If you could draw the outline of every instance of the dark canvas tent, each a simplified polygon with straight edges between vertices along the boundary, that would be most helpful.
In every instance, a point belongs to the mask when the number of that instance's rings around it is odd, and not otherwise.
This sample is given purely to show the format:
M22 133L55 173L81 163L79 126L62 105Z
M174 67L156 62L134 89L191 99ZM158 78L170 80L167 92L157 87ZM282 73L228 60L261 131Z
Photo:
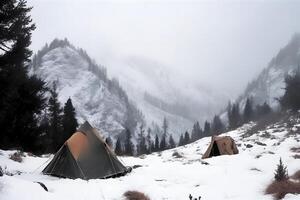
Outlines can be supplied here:
M212 136L210 145L202 157L203 159L215 156L224 155L229 155L238 154L238 150L236 145L233 139L229 136L218 137L216 136Z
M106 178L120 176L125 174L131 170L131 168L126 168L118 159L114 153L106 143L100 138L100 134L86 121L64 144L55 155L51 162L47 165L43 171L44 174L62 177L75 179L76 178L87 179Z

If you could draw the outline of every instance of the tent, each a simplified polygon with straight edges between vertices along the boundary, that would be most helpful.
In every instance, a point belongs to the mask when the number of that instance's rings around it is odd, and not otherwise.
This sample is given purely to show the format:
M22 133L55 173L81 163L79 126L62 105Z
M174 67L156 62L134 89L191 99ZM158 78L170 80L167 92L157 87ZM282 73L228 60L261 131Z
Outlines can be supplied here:
M238 154L238 150L236 145L233 139L229 136L217 137L219 136L212 136L210 145L202 157L203 159L208 158L215 156L224 155L229 155Z
M62 146L55 155L49 164L45 168L42 172L45 174L54 176L74 179L79 178L87 180L87 179L106 178L115 177L123 175L131 171L131 168L127 168L119 161L117 157L107 144L100 138L99 132L95 129L86 121Z

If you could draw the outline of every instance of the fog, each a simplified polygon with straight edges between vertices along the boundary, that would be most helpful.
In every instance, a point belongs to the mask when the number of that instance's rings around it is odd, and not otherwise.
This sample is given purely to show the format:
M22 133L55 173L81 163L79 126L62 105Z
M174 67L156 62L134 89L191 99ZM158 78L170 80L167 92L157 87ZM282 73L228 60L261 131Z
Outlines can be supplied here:
M186 80L191 81L196 85L207 85L216 90L224 91L234 97L241 93L247 83L251 80L267 65L270 60L290 39L295 32L300 32L300 2L292 1L106 1L42 0L29 0L29 5L33 6L32 17L37 27L33 34L31 47L35 52L46 43L51 41L55 38L62 38L67 37L74 45L85 49L99 64L105 64L109 73L111 60L122 57L133 56L141 56L162 63L167 69L178 73L178 80Z

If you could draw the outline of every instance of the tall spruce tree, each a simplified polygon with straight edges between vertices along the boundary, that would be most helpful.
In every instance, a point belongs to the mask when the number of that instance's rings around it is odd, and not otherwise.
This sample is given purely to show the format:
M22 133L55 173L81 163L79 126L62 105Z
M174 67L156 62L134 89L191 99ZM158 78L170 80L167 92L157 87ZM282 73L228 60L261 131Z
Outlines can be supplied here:
M121 142L121 140L118 136L115 147L115 153L120 156L121 154L122 156L124 152L123 151L123 146Z
M140 130L138 137L137 153L139 155L148 153L147 152L147 148L146 139L144 135L144 126L142 123L139 128Z
M201 128L199 124L199 122L196 122L193 126L193 127L191 135L191 141L195 141L201 138L202 132Z
M130 130L127 127L125 131L126 136L125 141L125 147L124 154L128 156L133 156L134 152L134 148L131 138L132 140L132 135Z
M223 132L225 128L225 127L222 122L219 116L217 115L215 115L213 119L212 126L212 134L217 135Z
M285 91L284 95L279 99L279 101L283 109L290 109L293 111L298 111L300 108L300 69L298 66L298 69L294 75L287 75L285 79L285 85L286 83Z
M166 134L162 134L160 142L159 149L161 151L166 149L167 147L166 138Z
M175 141L174 140L172 134L169 136L169 148L171 149L176 147Z
M209 122L207 121L205 121L204 125L204 129L203 133L205 137L212 135L211 134L211 126Z
M31 32L35 29L35 25L32 22L30 15L31 8L26 6L26 1L22 0L18 1L14 0L6 0L0 2L0 52L0 125L1 129L0 138L0 148L20 148L26 151L32 151L37 152L39 147L36 144L42 131L38 125L38 117L44 106L45 100L43 96L45 89L44 82L34 76L29 76L27 72L28 63L29 63L32 52L28 47L31 43Z
M146 140L148 148L148 153L152 153L153 149L151 135L151 128L148 128L147 131L147 136Z
M184 145L191 143L190 142L190 136L188 132L186 131L184 135L184 140L183 138Z
M52 141L52 144L50 148L49 148L51 152L56 152L56 151L64 142L63 132L62 119L62 110L60 106L60 104L58 100L58 95L56 91L56 83L53 83L53 86L51 90L50 91L50 96L48 104L49 116L49 122L50 120L48 134Z
M64 106L63 111L63 118L62 120L63 132L62 134L63 136L62 140L64 141L68 139L73 133L75 133L78 126L78 123L76 117L75 108L73 107L71 98L68 98L68 99Z
M244 109L243 115L243 119L244 123L246 123L252 120L253 120L254 114L252 103L251 99L249 98L247 98L246 103Z
M182 134L181 133L180 138L178 142L178 146L183 146L184 144L184 139Z
M155 140L155 147L154 151L159 151L159 147L160 149L159 145L160 143L159 142L159 138L157 134L156 133Z

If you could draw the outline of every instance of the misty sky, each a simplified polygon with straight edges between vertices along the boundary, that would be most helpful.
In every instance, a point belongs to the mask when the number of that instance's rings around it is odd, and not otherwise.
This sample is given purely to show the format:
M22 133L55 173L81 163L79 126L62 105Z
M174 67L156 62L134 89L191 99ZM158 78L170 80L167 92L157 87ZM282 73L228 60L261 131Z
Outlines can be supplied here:
M46 43L52 41L55 37L62 38L66 37L76 46L83 48L99 63L106 64L109 72L109 61L116 58L131 56L140 56L162 63L179 75L180 80L187 80L199 85L200 84L208 85L214 88L218 87L233 95L237 95L243 90L247 83L265 67L273 56L287 43L295 32L300 32L300 1L176 1L137 1L55 0L29 0L29 5L33 5L32 16L37 28L33 33L32 48L35 52Z

